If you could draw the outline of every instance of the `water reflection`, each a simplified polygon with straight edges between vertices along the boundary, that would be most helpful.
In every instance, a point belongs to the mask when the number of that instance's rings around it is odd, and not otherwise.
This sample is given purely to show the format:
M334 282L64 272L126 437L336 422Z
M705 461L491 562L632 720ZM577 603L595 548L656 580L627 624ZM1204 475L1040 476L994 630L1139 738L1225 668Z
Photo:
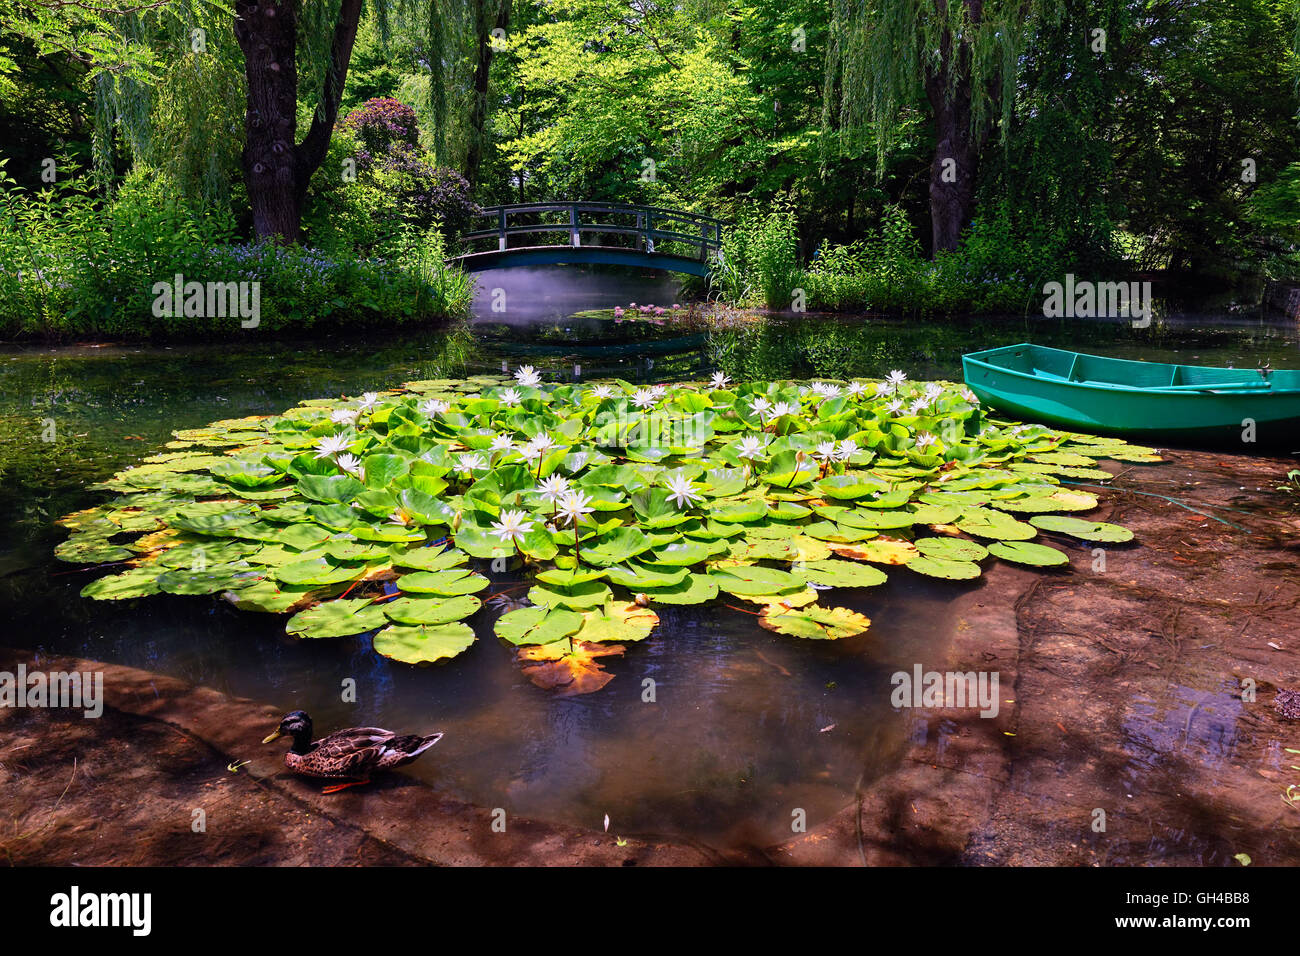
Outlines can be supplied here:
M615 375L634 380L667 380L724 368L735 378L871 375L902 367L913 377L958 377L962 351L1025 339L1133 357L1244 364L1296 354L1296 329L1248 322L1214 329L1206 319L1167 320L1150 328L985 318L947 325L871 317L858 321L802 316L712 332L574 316L580 311L637 301L671 303L677 292L671 279L581 274L578 280L513 271L484 274L473 323L459 327L312 343L225 343L210 346L13 349L0 354L0 609L16 646L80 655L160 671L226 692L311 711L319 728L373 723L401 730L444 730L434 757L410 768L453 796L516 813L598 827L607 812L614 832L687 834L721 844L770 844L790 837L790 810L803 807L813 828L850 803L858 780L867 783L893 766L908 740L929 734L927 723L891 709L889 675L918 661L942 661L950 637L952 588L895 574L884 587L833 599L873 618L869 635L824 646L770 634L741 611L666 609L659 630L606 665L616 677L602 693L578 699L558 699L529 684L491 632L492 611L474 621L480 643L446 666L418 670L376 656L365 639L296 642L283 635L283 619L239 612L217 601L161 596L120 604L82 600L77 593L90 576L50 555L64 534L53 519L101 500L83 486L161 449L172 431L224 418L279 412L304 398L357 393L415 379L457 376L527 361L559 380ZM1216 694L1209 708L1189 690L1166 702L1135 702L1124 724L1129 757L1126 785L1162 772L1165 753L1212 770L1234 754L1233 703ZM341 703L343 680L357 681L357 703ZM40 440L45 418L57 423L56 441ZM507 311L492 312L492 289L502 289ZM941 754L950 727L937 726Z

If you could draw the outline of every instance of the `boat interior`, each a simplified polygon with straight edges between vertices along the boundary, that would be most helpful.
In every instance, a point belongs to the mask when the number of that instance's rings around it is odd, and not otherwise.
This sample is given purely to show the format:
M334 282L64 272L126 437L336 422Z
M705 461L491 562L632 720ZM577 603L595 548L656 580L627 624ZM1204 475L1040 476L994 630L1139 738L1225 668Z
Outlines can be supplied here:
M1166 390L1203 390L1208 387L1227 386L1234 390L1271 391L1282 389L1300 388L1300 370L1277 370L1246 368L1222 368L1135 361L1097 356L1026 344L978 353L971 357L988 364L1041 378L1083 384Z

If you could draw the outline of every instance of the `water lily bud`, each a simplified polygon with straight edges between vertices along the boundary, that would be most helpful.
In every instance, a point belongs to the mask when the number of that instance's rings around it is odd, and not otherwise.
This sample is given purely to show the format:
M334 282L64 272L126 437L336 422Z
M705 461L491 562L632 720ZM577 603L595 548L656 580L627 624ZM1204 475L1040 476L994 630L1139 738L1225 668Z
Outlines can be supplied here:
M453 532L458 531L461 524L462 516L463 512L457 511L452 520L450 527Z
M651 603L648 595L644 593L637 593L634 598L634 603L639 606L646 607Z

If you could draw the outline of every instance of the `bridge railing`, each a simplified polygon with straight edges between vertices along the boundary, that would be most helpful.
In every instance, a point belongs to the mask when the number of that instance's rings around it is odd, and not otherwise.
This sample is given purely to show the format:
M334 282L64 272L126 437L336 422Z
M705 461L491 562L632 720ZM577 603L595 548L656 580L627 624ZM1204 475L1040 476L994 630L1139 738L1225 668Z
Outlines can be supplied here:
M721 247L723 222L711 217L653 206L592 202L518 203L485 208L475 220L491 224L462 234L461 239L474 251L488 251L474 245L494 241L498 251L544 245L605 246L607 237L630 238L632 243L621 246L651 253L670 253L704 261Z

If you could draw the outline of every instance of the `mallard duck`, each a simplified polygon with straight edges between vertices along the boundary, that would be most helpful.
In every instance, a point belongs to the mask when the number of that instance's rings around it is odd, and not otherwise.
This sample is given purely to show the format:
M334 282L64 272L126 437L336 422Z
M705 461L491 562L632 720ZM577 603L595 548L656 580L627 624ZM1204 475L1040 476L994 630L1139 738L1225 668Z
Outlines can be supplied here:
M399 735L385 729L369 727L340 730L313 742L313 726L310 716L304 711L293 711L283 717L277 730L263 740L264 745L285 736L293 738L293 745L285 755L285 765L290 771L303 776L351 781L324 789L322 793L333 793L349 787L368 783L372 772L394 768L410 763L443 738L442 732L426 736Z

